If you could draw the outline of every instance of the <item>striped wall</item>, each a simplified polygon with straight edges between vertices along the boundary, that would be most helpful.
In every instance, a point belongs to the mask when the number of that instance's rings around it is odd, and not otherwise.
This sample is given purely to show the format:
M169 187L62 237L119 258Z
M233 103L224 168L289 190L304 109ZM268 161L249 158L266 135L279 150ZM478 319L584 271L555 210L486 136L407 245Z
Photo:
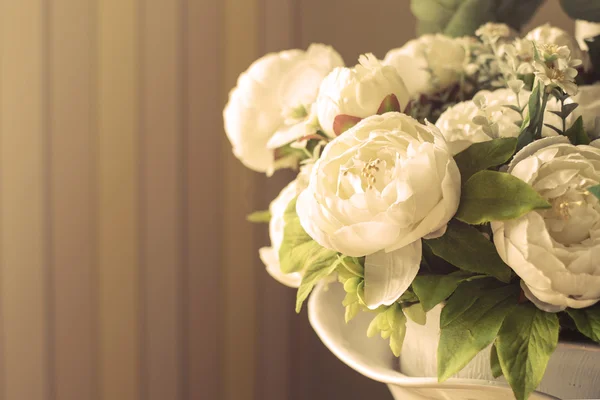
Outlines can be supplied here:
M411 36L414 24L407 10L408 0L386 0L365 19L364 0L323 1L311 0L0 0L0 400L278 400L388 398L386 389L355 374L326 351L308 325L305 314L293 314L294 292L269 279L257 256L257 249L267 243L266 227L247 224L244 219L251 210L264 209L290 176L282 173L270 180L247 170L232 156L222 129L221 110L239 73L261 54L320 41L335 45L350 64L359 52L371 50L381 56L385 49L399 45ZM346 24L331 28L342 8ZM556 5L550 5L546 15L554 15Z

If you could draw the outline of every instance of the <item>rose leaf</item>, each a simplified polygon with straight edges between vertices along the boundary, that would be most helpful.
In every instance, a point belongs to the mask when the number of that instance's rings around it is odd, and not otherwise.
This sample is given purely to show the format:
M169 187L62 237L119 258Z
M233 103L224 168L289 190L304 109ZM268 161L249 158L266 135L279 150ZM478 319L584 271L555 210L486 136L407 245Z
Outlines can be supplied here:
M492 374L494 378L498 378L503 375L498 357L496 345L495 344L491 346L490 360L490 364L492 372Z
M279 250L280 269L284 273L289 273L301 271L309 267L313 264L330 263L337 259L337 253L331 250L325 249L312 239L303 229L296 211L296 198L289 203L284 214L284 234L282 243Z
M566 311L573 320L579 332L596 342L600 344L600 305L596 305L591 307L583 309L567 309Z
M422 306L425 312L429 311L437 305L448 298L457 288L459 284L470 279L474 275L461 271L457 271L447 275L420 275L415 278L412 284L412 287Z
M307 267L305 271L300 285L297 292L296 305L296 311L298 314L301 310L303 302L306 300L314 287L319 281L335 272L339 265L340 258L338 258L336 253L321 247L320 249L315 251L307 260Z
M441 334L438 349L438 381L445 381L463 368L481 351L491 344L496 337L505 318L517 304L519 289L518 285L504 286L494 289L483 290L482 281L464 282L450 298L442 311L440 322L441 326Z
M467 181L472 175L480 171L506 163L515 153L517 142L517 138L498 138L490 141L473 144L465 150L456 155L454 158L460 170L463 183Z
M512 273L510 267L503 262L498 253L493 243L475 228L459 221L453 220L448 225L447 231L442 237L435 239L425 240L425 242L431 249L435 255L447 261L461 270L473 273L488 275L494 277L503 282L507 283L510 281Z
M527 183L507 173L484 170L473 175L463 186L460 205L455 218L463 222L474 225L488 222L515 219L533 210L551 208L550 204L543 198Z
M513 308L512 312L506 317L498 334L496 345L498 357L503 374L509 383L517 400L525 400L539 385L546 369L547 364L558 343L559 329L559 322L556 313L548 313L540 310L531 303L525 303Z

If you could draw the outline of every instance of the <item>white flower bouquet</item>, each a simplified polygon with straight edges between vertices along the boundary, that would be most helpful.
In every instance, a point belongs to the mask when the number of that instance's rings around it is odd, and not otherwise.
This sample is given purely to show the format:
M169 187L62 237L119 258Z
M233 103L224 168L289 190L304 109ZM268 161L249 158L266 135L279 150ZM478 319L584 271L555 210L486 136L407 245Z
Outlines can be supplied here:
M437 373L441 382L463 369L478 353L490 348L493 376L504 376L518 400L527 399L540 383L561 334L600 343L600 94L600 45L591 39L585 52L571 35L546 24L520 37L515 29L528 19L523 17L513 25L485 23L471 37L455 30L475 28L447 20L444 30L432 25L436 15L428 1L413 2L413 10L430 32L388 53L382 61L371 54L362 55L355 66L345 67L339 54L330 47L314 43L306 51L292 50L265 56L254 63L240 77L224 111L225 128L235 154L248 168L271 175L277 168L299 168L299 174L271 204L269 211L250 215L252 222L269 222L271 246L259 251L270 275L284 284L298 288L297 312L319 281L339 280L344 286L347 323L361 312L371 313L373 318L366 335L387 338L393 354L400 357L408 320L424 325L429 311L441 306ZM533 12L540 1L524 2L512 4Z

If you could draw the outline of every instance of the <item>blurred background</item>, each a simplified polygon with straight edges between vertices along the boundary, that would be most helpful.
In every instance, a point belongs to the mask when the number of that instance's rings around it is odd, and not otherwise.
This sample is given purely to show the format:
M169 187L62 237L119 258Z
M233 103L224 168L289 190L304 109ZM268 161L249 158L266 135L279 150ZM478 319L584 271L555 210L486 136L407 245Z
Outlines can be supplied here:
M267 226L247 224L244 217L253 210L264 210L290 177L283 172L270 179L245 169L232 155L222 128L221 111L238 75L254 60L267 52L322 42L333 45L351 65L361 53L372 51L379 57L413 37L415 24L407 0L99 0L0 0L0 400L261 400L390 399L386 388L354 373L327 351L309 327L306 314L294 314L295 292L276 283L266 273L256 250L268 243ZM563 15L556 0L549 0L532 25L547 21L572 31L572 23Z

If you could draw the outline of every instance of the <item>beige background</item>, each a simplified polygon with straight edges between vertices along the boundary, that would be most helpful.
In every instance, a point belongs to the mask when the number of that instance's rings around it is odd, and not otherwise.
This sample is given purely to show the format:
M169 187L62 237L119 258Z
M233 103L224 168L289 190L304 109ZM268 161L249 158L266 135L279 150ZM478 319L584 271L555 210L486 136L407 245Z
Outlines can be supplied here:
M230 154L230 147L222 131L221 110L238 74L263 53L320 42L333 44L351 64L361 52L372 51L378 56L410 39L415 27L405 0L93 0L0 0L0 400L248 400L389 398L386 389L353 373L330 355L310 330L304 313L297 317L293 312L294 292L269 279L257 257L257 248L267 243L266 227L246 224L243 217L252 210L265 208L289 176L282 172L271 180L244 169ZM572 29L552 0L537 21L550 20Z

